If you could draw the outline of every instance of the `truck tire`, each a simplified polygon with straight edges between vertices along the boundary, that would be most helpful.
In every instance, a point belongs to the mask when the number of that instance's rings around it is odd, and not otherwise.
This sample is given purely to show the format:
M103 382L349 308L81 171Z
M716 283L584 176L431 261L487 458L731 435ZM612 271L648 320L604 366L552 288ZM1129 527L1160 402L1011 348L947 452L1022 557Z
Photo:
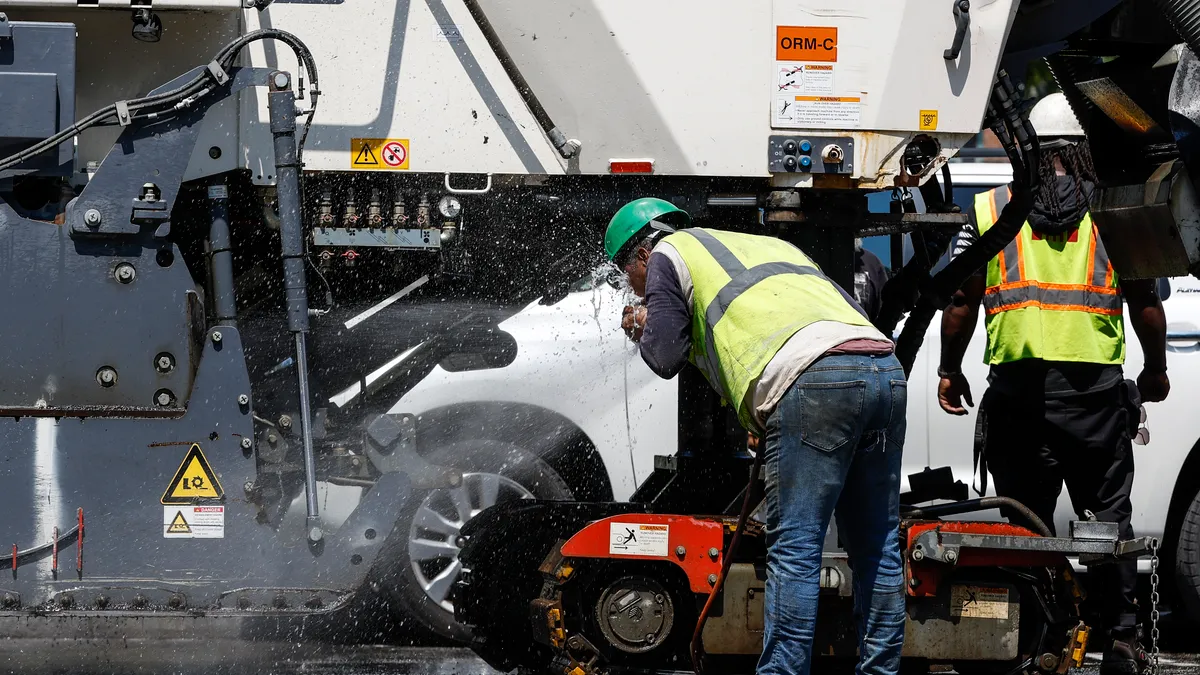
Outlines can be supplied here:
M549 500L568 500L574 496L571 488L554 469L532 452L511 443L483 439L456 442L434 452L427 459L434 463L459 469L463 472L463 483L459 487L414 494L393 535L394 562L388 561L392 573L382 584L393 605L406 615L416 619L438 636L464 642L470 638L470 629L454 621L452 601L446 596L458 574L457 545L454 540L460 527L488 506L511 499L530 498Z
M1175 561L1175 576L1177 590L1188 618L1192 620L1200 619L1200 493L1196 493L1192 499L1181 524L1177 543Z

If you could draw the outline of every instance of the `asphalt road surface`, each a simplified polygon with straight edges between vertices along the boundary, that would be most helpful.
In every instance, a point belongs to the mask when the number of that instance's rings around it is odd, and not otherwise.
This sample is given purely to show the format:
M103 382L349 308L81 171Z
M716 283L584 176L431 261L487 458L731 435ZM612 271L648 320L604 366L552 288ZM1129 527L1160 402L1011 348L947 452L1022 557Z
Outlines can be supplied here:
M147 641L89 641L84 643L39 639L17 644L10 640L0 640L0 672L28 674L53 673L124 675L353 675L493 675L497 674L467 650L443 648L362 646L338 647L300 643L228 643L159 640ZM1161 659L1162 673L1166 675L1200 675L1200 654L1164 654ZM1098 675L1099 655L1089 655L1087 666L1071 672L1081 675Z

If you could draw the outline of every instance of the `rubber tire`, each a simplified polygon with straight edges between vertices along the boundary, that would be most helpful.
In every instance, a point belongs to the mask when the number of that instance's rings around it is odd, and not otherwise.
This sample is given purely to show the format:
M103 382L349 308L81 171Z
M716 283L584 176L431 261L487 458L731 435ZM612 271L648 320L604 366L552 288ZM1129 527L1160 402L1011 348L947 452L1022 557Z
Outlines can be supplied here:
M1176 588L1188 619L1192 621L1200 621L1200 493L1196 493L1192 499L1181 524L1175 552L1175 578Z
M538 499L553 500L570 500L574 496L571 488L551 466L530 451L508 442L480 439L456 442L431 453L427 458L430 462L469 472L497 473L521 484ZM454 621L453 616L429 599L412 574L407 544L412 517L426 493L415 493L397 524L393 536L394 563L388 564L392 572L383 582L382 586L392 605L405 615L416 619L436 636L460 642L470 640L470 629Z

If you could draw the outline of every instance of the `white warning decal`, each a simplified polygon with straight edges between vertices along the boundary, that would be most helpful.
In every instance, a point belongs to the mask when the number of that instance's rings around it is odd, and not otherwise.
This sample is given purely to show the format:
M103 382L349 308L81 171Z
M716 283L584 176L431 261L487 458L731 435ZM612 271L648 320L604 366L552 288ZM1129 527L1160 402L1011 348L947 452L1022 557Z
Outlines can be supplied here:
M610 555L626 555L667 557L668 553L669 525L661 524L643 524L610 522L610 540L609 551Z
M163 507L163 537L175 539L210 538L224 538L225 526L225 507L221 505L189 505L183 506L169 505Z
M1009 619L1009 591L1004 588L997 588L977 586L956 585L951 588L951 617L994 619Z

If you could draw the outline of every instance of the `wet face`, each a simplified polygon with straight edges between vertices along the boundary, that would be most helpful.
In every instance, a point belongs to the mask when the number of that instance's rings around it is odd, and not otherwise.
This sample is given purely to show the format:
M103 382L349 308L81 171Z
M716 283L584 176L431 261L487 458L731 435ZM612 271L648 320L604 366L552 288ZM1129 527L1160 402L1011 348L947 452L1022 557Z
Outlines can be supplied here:
M645 292L648 260L650 256L651 251L643 247L637 249L634 255L624 266L623 270L627 276L630 286L634 293L640 298L645 298Z

